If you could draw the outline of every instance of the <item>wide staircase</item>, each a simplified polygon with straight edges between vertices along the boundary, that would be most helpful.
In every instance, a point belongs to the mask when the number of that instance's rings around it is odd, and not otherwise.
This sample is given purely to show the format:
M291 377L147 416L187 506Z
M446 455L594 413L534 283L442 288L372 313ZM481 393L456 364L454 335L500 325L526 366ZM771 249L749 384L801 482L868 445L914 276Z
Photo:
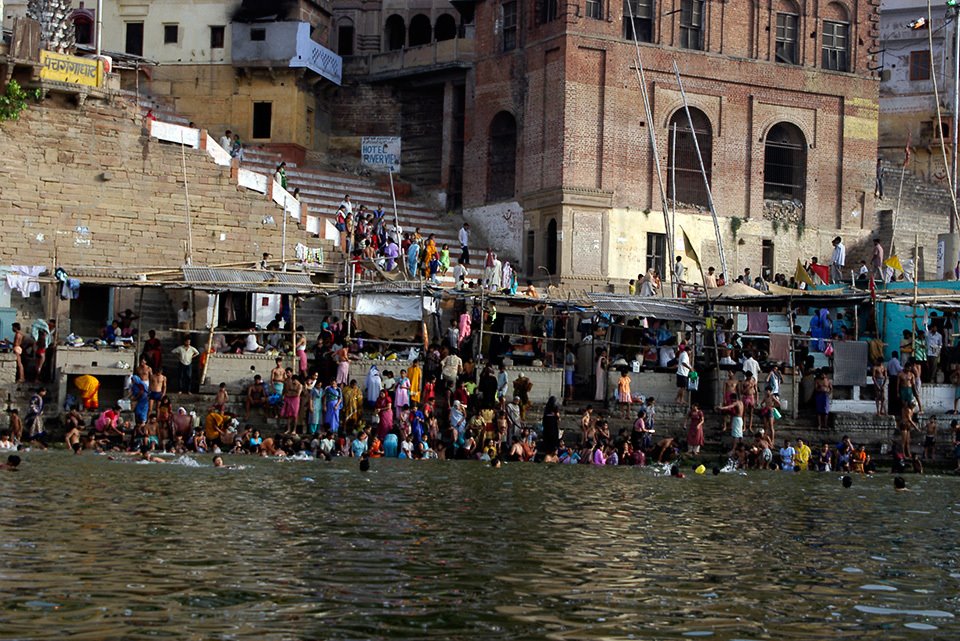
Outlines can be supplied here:
M300 200L307 205L309 215L320 218L321 236L325 236L326 221L333 221L340 202L346 194L350 196L356 210L361 204L372 210L382 206L389 221L394 221L393 199L387 175L377 178L313 167L300 166L287 161L288 191L300 188ZM397 201L397 218L403 232L412 232L419 229L424 239L433 233L439 250L445 243L449 246L452 265L459 255L458 231L462 223L460 216L447 213L410 197L399 197ZM319 239L307 232L305 216L300 221L288 220L288 232L311 238L310 245L322 244L326 262L335 280L343 279L347 271L344 266L345 256L334 241L328 238ZM143 113L152 112L158 121L188 126L191 122L160 99L123 91L122 95L129 100L137 102ZM249 145L244 150L243 168L272 177L281 159L280 154ZM440 279L443 286L453 285L452 272ZM367 270L366 275L371 280L380 280L375 271ZM223 132L209 130L209 135L218 141ZM473 242L475 255L482 250L479 244ZM482 235L473 230L474 239ZM203 122L194 126L204 127Z
M382 206L389 221L394 221L392 194L389 187L372 178L311 167L303 167L287 161L286 170L289 189L299 188L301 201L306 203L311 214L325 219L334 220L339 204L348 193L356 211L361 204L372 210ZM462 217L446 213L410 198L397 198L397 215L401 229L405 232L412 232L418 229L424 238L434 234L438 249L447 244L450 250L452 265L459 255L458 231L462 223ZM279 154L257 149L245 149L243 167L262 173L272 175L281 159ZM452 274L448 273L440 282L446 285L453 284Z

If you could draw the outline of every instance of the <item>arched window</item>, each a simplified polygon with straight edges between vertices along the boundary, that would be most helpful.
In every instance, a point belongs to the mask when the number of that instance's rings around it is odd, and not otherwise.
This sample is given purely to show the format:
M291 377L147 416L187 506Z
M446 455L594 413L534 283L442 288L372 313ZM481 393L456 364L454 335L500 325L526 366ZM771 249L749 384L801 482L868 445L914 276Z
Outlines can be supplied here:
M553 275L557 273L558 234L556 219L551 218L547 226L546 249L546 267L549 273Z
M441 14L436 21L434 29L434 39L439 42L456 38L457 33L457 28L455 19L449 14Z
M406 41L406 32L405 23L403 17L394 13L388 17L385 24L385 39L386 49L390 51L402 49L405 45Z
M766 135L764 154L764 198L772 200L795 200L803 203L805 199L806 169L807 161L807 143L801 130L793 124L782 122L773 126Z
M491 201L509 199L513 197L515 192L517 130L515 117L508 112L502 111L495 115L491 122L489 133L488 160L488 180L487 199Z
M421 14L417 14L411 20L409 28L409 46L419 46L431 43L433 29L429 18L425 15Z
M668 171L675 172L670 177L668 188L669 197L679 203L690 205L710 206L696 151L694 139L685 110L681 108L671 118L668 129ZM712 128L708 117L698 109L690 107L690 114L706 172L708 181L710 180L712 161ZM673 130L676 125L676 155L674 158ZM674 181L676 185L676 195L674 195Z
M775 50L776 62L791 64L799 64L799 10L793 0L779 0L778 9L776 16L776 43Z
M94 33L95 35L93 14L86 10L78 10L74 11L71 17L74 25L76 42L77 44L94 45Z

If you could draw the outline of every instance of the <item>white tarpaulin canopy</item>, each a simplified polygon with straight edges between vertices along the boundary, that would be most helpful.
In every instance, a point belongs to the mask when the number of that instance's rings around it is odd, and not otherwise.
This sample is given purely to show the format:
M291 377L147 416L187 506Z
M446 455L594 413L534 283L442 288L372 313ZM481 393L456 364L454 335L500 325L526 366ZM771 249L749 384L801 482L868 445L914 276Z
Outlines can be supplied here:
M420 296L388 294L359 294L357 299L354 316L357 329L378 338L386 338L414 337L421 330L421 323L425 314L433 314L437 308L437 300L427 295L422 300Z

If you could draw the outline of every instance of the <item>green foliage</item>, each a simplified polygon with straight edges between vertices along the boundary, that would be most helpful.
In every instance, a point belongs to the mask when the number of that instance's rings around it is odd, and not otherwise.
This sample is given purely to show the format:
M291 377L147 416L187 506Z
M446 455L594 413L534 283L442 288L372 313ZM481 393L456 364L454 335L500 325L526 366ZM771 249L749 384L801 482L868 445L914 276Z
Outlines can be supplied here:
M802 239L805 231L805 225L802 221L797 223L796 236L797 240Z
M772 221L772 229L775 236L778 235L780 227L780 222L778 219L774 218Z
M743 223L742 219L738 217L730 217L730 226L732 235L734 239L737 239L739 230Z
M22 112L27 108L27 99L31 95L24 91L16 80L11 80L7 86L4 94L0 95L0 121L17 120ZM33 97L37 98L38 94L35 92Z

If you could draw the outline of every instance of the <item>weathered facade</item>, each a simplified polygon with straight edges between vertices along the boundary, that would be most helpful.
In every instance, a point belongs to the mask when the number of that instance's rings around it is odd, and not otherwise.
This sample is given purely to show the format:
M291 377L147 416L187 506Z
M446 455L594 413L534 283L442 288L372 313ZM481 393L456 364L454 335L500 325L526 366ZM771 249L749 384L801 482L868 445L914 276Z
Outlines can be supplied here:
M150 2L126 2L122 0L103 1L103 49L145 59L139 70L123 69L125 88L168 99L175 110L220 135L226 128L238 133L244 141L271 147L300 162L310 151L325 151L329 121L324 93L339 83L340 58L324 48L329 44L331 11L329 0L158 0ZM92 46L95 41L96 2L76 3L71 18L77 26L78 44ZM14 16L24 14L26 2L8 2L3 16L8 27ZM338 70L336 74L320 72L310 55L321 57Z
M465 158L464 212L524 257L523 265L530 276L549 274L594 283L621 282L652 266L663 270L684 247L684 232L706 264L718 265L717 244L687 119L673 72L674 60L680 68L717 209L730 273L750 265L755 273L792 272L797 257L829 254L831 237L846 236L848 247L875 227L873 194L877 139L878 80L874 72L875 5L863 0L746 2L727 3L692 0L634 0L629 4L497 1L477 4L475 80L467 100ZM660 195L647 128L654 127L665 190L677 207L674 248L667 247ZM653 119L647 122L638 82L637 49L644 63ZM671 156L671 125L677 124L677 158ZM673 195L671 167L676 173L676 199Z

